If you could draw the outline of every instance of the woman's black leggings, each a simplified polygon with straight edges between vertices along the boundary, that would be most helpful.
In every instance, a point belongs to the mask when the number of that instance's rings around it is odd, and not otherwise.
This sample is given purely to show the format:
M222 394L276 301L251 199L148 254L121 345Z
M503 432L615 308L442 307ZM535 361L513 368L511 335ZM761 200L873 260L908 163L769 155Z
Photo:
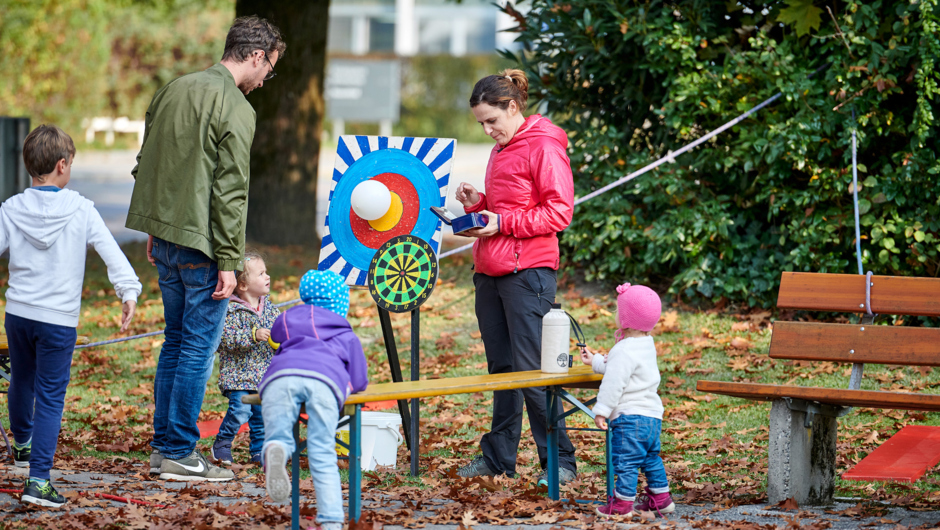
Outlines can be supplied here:
M477 272L474 276L476 291L475 309L486 352L489 374L541 369L541 335L542 317L550 310L556 294L556 271L546 268L533 268L495 278ZM547 423L545 386L494 392L492 425L489 433L483 435L480 445L488 467L497 473L514 475L521 434L523 405L527 412L542 469L547 466ZM559 466L576 471L574 448L565 431L559 430ZM564 420L558 422L559 429L564 427Z

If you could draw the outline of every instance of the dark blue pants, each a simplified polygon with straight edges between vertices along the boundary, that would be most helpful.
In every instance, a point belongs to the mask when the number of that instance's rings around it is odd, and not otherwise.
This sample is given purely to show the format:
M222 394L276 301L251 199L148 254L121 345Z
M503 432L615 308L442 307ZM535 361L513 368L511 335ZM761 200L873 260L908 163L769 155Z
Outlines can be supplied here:
M67 386L70 379L70 368L77 335L75 328L39 322L7 313L5 321L5 328L8 340L12 380L9 388L8 403L11 431L16 442L22 445L32 439L30 463L30 477L49 480L62 419Z

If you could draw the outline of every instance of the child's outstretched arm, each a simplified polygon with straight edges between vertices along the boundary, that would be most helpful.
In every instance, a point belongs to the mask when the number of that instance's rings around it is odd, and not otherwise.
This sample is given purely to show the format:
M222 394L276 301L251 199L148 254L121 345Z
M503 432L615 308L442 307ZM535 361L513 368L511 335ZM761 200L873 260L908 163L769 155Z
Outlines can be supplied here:
M633 373L636 369L636 363L632 356L622 351L617 354L609 356L609 360L605 364L606 370L597 395L597 401L592 410L595 415L595 422L597 422L597 416L608 418L616 407ZM595 364L599 356L595 356Z
M582 348L580 356L583 363L592 366L593 371L599 374L603 374L606 372L607 364L607 354L593 353L586 346Z
M123 306L121 332L126 331L132 320L136 310L137 299L142 290L142 286L133 268L114 239L97 210L92 207L89 212L87 231L88 237L88 244L92 246L106 264L110 281L114 287L117 296L121 298Z

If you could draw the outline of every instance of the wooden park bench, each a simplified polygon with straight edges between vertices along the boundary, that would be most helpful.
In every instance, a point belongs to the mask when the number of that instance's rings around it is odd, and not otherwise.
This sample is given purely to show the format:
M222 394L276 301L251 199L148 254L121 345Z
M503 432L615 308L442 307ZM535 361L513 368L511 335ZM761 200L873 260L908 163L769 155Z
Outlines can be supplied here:
M378 384L371 384L364 392L351 395L345 403L344 412L349 418L349 521L358 521L361 516L361 408L363 404L372 402L408 399L545 386L548 411L555 411L559 399L572 403L576 408L563 412L549 421L548 434L548 495L554 500L559 500L558 429L554 428L556 422L580 410L593 417L593 413L588 407L595 402L596 397L582 404L563 388L598 388L603 376L593 373L589 366L573 367L568 374L547 374L537 370L532 371ZM304 443L300 438L299 422L294 424L295 451L291 459L292 503L292 529L299 529L299 462ZM608 474L607 494L612 496L611 456L608 449L606 453ZM261 404L261 398L256 394L242 397L242 402L249 404ZM609 439L605 445L609 449Z
M940 411L940 395L866 390L860 389L865 363L923 366L940 366L940 329L873 325L875 315L940 316L940 279L860 275L785 272L782 276L777 307L817 311L863 313L860 324L774 321L769 356L775 359L853 363L847 389L700 380L696 383L699 391L771 402L767 495L771 504L793 497L800 504L829 504L833 501L836 461L837 419L856 407L929 411Z
M11 382L11 373L9 352L6 334L0 334L0 379L5 380L9 383ZM0 434L6 447L7 453L12 459L12 447L7 436L6 431L0 422ZM76 345L90 344L90 339L86 336L77 336ZM7 390L0 390L0 393L7 393Z

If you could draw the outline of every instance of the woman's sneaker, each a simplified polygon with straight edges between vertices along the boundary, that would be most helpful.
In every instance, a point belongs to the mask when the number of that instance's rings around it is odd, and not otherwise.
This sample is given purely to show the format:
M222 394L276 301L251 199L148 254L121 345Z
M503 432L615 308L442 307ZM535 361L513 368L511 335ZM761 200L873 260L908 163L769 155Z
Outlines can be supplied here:
M658 516L663 518L663 514L675 512L675 505L669 492L653 494L648 487L645 490L646 495L645 499L638 503L635 509L637 513L645 517L653 517Z
M268 496L275 502L282 502L287 500L291 492L291 481L286 469L287 457L287 452L284 446L279 443L272 443L265 449L264 460L264 469L266 489Z
M633 501L627 501L614 497L610 497L607 505L595 509L597 514L606 517L612 517L630 515L634 512L634 505Z
M160 468L164 459L163 455L158 450L154 449L150 454L149 465L149 473L152 475L159 475L161 472Z
M468 464L458 469L457 475L464 478L470 478L478 476L494 476L498 474L491 470L486 463L484 457L480 456Z
M577 478L577 473L567 468L561 467L559 469L559 485L565 485L573 481ZM543 470L537 480L537 486L548 488L548 482L547 471Z
M159 479L163 480L186 481L203 481L218 482L231 480L235 477L233 472L211 464L198 450L194 450L190 455L181 459L164 458L161 464Z
M12 446L13 450L13 455L15 467L28 468L31 454L31 439L27 443L21 446L17 444L14 439Z
M21 498L21 502L43 507L58 508L67 503L67 499L58 493L54 488L49 480L27 479Z

